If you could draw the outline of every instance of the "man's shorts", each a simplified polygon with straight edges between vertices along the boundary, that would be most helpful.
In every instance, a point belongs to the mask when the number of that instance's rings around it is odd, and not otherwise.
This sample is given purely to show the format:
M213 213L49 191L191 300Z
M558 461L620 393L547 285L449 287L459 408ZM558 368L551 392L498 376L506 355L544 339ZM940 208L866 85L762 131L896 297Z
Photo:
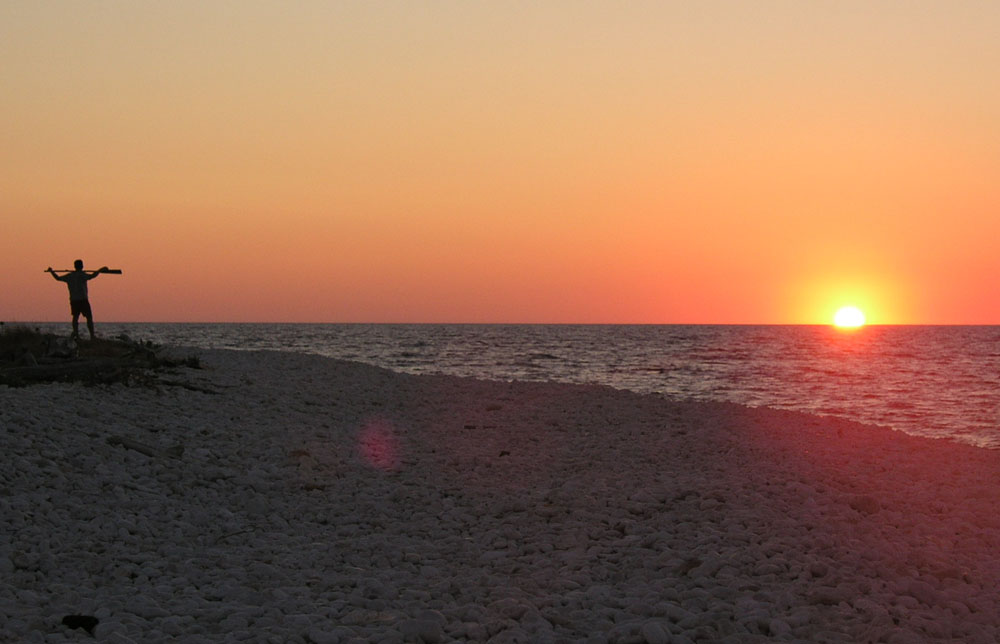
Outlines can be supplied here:
M88 300L82 300L78 301L71 301L71 313L74 318L82 314L85 318L90 319L92 318L92 314L91 307Z

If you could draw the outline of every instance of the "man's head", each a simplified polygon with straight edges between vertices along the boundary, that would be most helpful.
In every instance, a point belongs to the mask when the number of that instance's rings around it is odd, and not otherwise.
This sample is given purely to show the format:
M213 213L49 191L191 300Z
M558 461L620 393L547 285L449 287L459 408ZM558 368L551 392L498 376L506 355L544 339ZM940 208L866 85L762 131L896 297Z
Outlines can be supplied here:
M77 270L82 270L84 265L82 259L78 259L74 261L74 268Z

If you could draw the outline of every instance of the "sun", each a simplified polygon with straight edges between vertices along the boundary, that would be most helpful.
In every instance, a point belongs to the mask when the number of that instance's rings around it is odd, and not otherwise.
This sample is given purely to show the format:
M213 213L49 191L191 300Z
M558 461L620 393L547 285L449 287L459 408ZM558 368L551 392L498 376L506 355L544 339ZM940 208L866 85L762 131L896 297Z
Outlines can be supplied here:
M837 310L833 320L834 325L841 328L859 328L865 324L865 315L857 306L844 306Z

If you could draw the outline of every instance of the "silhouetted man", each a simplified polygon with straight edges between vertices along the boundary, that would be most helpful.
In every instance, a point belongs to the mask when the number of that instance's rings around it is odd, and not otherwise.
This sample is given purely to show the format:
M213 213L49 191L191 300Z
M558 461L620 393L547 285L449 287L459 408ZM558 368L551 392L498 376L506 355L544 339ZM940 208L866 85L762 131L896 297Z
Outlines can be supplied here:
M88 273L83 271L83 261L78 259L74 263L75 270L59 277L50 266L47 270L55 279L66 283L69 290L72 317L73 338L79 338L78 321L81 314L85 317L91 341L95 338L92 311L89 301L87 281L96 278L101 272L108 271L106 266L96 271Z

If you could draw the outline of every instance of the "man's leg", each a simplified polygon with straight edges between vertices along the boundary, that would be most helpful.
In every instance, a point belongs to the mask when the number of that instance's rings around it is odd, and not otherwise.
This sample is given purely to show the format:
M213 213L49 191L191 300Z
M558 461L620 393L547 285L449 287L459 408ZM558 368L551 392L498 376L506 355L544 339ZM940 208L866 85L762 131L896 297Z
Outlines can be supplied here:
M79 319L80 313L76 311L73 316L72 323L72 338L78 338L79 336L78 325L79 327Z
M86 321L91 341L95 339L94 327L92 310L89 301L81 301L76 304L76 312L83 315Z

